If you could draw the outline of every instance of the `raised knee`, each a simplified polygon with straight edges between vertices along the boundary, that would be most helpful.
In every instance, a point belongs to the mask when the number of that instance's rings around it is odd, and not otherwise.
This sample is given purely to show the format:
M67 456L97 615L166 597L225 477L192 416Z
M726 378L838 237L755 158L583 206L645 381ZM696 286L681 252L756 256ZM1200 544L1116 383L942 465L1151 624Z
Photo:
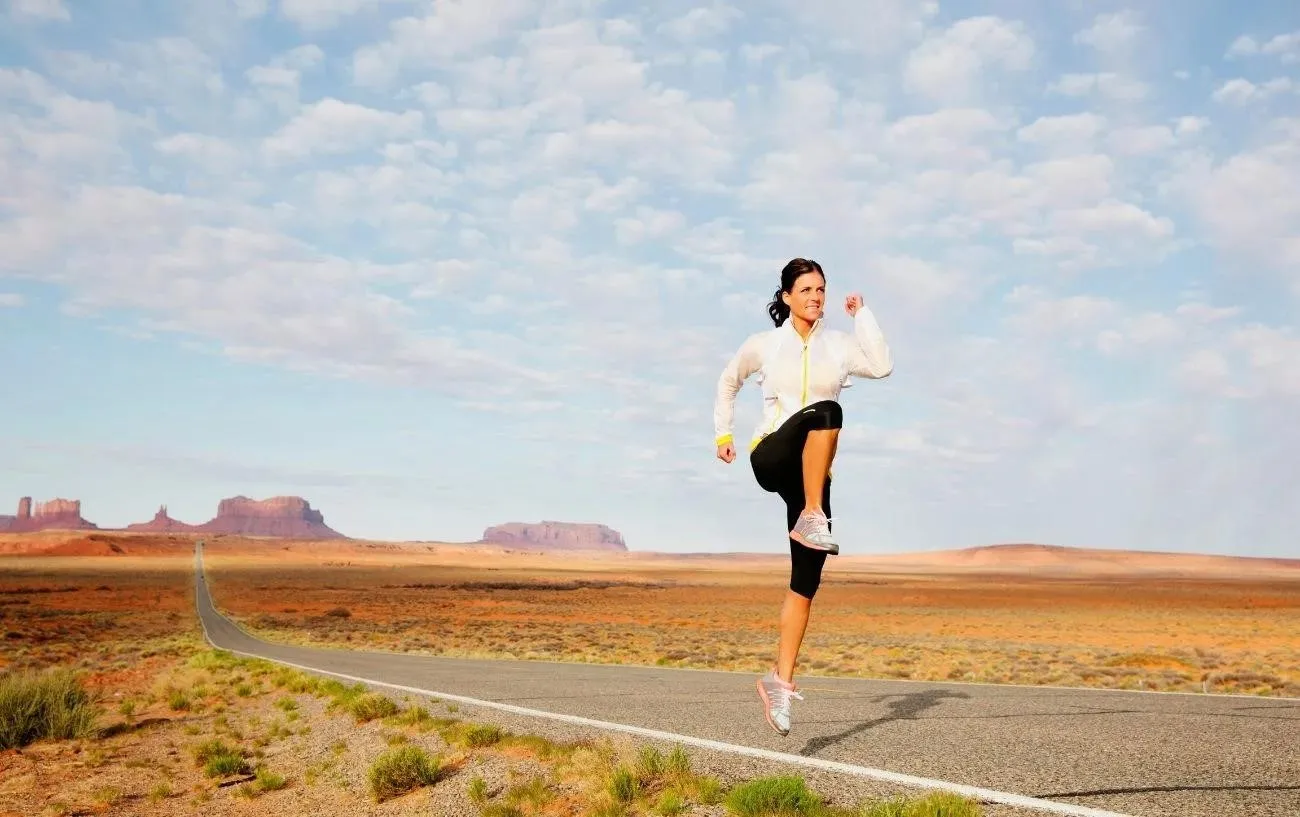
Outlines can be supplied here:
M843 411L841 406L836 400L822 400L808 406L805 410L816 418L815 429L841 429L843 425Z
M820 576L799 576L792 579L789 585L789 589L800 596L811 601L815 596L819 588L820 582Z

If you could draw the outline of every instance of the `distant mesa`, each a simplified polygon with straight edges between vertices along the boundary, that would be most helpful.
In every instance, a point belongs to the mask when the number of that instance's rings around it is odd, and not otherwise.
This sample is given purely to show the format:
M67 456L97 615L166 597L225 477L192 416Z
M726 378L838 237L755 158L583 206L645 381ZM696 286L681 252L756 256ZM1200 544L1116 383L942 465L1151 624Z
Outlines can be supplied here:
M258 501L242 496L220 500L216 517L201 525L191 525L175 520L168 515L166 505L162 506L151 521L127 526L128 531L159 532L190 532L298 539L344 539L348 538L327 526L320 511L312 508L306 500L295 496L280 496Z
M163 504L150 522L130 524L121 530L132 532L174 533L207 533L295 539L345 539L349 538L327 526L320 511L312 508L306 500L296 496L279 496L260 501L241 496L220 500L215 518L194 526L171 518ZM20 499L16 515L0 515L0 533L22 533L49 530L102 530L82 517L80 500L57 499L33 505L30 496Z
M31 497L22 497L19 501L16 515L0 515L0 532L20 533L54 529L89 530L97 530L97 526L81 517L80 501L57 498L46 502L39 502L34 505Z
M478 544L489 544L538 549L574 551L601 550L626 552L628 548L621 534L605 525L593 523L570 523L544 520L538 523L527 523L513 522L487 528Z
M198 526L192 525L175 520L168 515L166 505L162 505L151 521L144 523L131 523L124 530L136 532L189 532L199 530Z

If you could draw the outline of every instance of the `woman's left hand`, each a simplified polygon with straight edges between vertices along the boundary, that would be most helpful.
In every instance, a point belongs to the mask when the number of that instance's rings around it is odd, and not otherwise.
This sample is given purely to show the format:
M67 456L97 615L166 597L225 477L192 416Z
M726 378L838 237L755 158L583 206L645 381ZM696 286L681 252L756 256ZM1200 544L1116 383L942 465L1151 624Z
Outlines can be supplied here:
M856 312L863 306L863 299L860 294L854 293L847 297L844 305L846 313L851 317L855 316Z

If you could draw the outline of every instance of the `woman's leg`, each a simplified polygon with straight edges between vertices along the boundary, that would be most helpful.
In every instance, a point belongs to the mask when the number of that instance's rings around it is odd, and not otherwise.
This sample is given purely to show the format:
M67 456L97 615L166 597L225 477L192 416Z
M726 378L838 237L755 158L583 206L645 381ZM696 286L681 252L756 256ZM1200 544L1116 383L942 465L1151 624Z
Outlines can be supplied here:
M806 630L813 598L819 588L824 564L828 553L808 548L790 538L791 570L789 586L781 607L778 652L776 671L778 677L787 682L792 682L796 662ZM797 491L786 494L787 524L792 527L801 510L802 497ZM830 510L830 480L825 480L817 505Z
M792 721L791 704L802 697L793 681L794 669L807 626L812 600L820 584L821 574L827 553L806 547L790 538L791 574L789 586L781 607L777 661L774 667L757 680L758 693L764 704L766 720L781 736L788 735ZM787 505L787 522L800 513L803 502L801 485L788 485L781 494ZM823 487L822 505L829 510L829 479Z
M842 409L837 402L826 400L812 404L796 415L806 430L800 453L801 512L789 529L791 538L811 549L837 554L839 549L831 534L828 518L822 499L838 444L839 433L843 422Z
M802 452L802 468L804 495L802 513L819 513L827 517L822 504L822 489L826 482L837 445L840 428L809 430ZM795 528L792 522L791 529Z
M806 631L812 600L792 590L787 590L781 608L779 623L779 642L776 669L777 676L788 683L793 683L793 675L799 650Z
M789 418L760 442L750 455L750 461L757 481L764 490L784 495L792 485L803 495L803 510L823 508L820 498L837 448L839 432L843 422L842 408L834 401L827 400L811 404Z
M829 531L830 486L829 465L834 453L842 418L838 404L825 401L805 408L760 442L749 457L756 479L764 490L777 493L786 504L787 534L794 533L808 504L805 477L809 459L809 440L814 434L834 432L813 446L812 473L821 472L813 507L824 510L821 520ZM758 693L763 702L768 723L781 735L789 734L792 701L800 697L793 682L794 669L808 623L812 599L818 589L825 560L832 548L811 548L788 535L791 556L790 582L780 610L777 664L757 681Z

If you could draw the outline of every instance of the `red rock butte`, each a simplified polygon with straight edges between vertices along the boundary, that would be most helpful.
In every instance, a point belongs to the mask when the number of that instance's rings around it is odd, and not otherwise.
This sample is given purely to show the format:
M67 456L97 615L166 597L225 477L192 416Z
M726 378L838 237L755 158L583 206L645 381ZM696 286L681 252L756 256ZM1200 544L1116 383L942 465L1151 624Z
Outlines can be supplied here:
M258 501L240 495L219 501L216 517L196 526L175 520L168 515L166 505L162 506L150 522L127 525L127 531L213 533L262 537L301 539L344 539L349 538L325 525L323 514L314 508L303 498L294 496L280 496Z
M98 527L81 517L81 504L79 500L70 500L58 498L33 504L31 497L22 497L18 504L17 515L0 515L0 532L22 533L53 529L83 529L94 530Z
M201 524L189 524L170 518L164 504L150 522L130 524L123 529L130 532L207 533L297 539L345 539L350 538L326 526L322 512L312 508L306 500L296 496L279 496L260 501L241 496L220 500L215 518ZM29 496L19 500L17 515L0 515L0 533L25 533L49 530L105 530L81 517L81 500L55 499L34 504Z

